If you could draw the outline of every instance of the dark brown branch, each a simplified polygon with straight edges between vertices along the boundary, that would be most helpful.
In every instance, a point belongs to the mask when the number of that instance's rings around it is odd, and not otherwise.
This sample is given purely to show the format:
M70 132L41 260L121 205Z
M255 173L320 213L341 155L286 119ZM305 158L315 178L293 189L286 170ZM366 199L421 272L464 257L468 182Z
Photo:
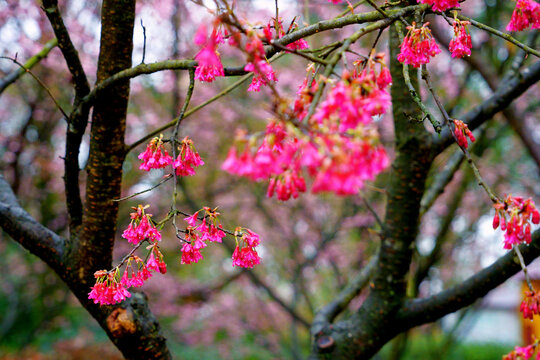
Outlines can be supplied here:
M490 291L506 281L512 276L521 270L521 266L514 252L510 251L491 265L472 276L463 282L429 298L410 300L404 303L403 307L398 313L396 317L397 323L401 329L410 328L436 320L447 314L449 314L473 303L478 299L484 296ZM530 245L520 245L519 247L527 265L540 255L540 230L536 230L532 236L533 240Z
M64 163L64 180L68 213L70 221L70 229L74 230L81 224L83 211L81 197L79 187L79 161L78 163L80 145L88 122L89 107L83 106L79 112L70 115L66 136L66 149ZM55 0L43 0L43 9L47 16L55 34L58 40L58 45L63 55L69 70L73 77L73 82L75 91L74 108L77 108L83 97L87 95L90 91L90 87L79 57L68 32L58 8L58 2Z
M476 129L486 121L492 118L495 114L504 109L512 102L540 80L540 61L538 61L527 68L523 69L508 81L500 85L497 91L488 99L459 118L466 123L471 130ZM440 152L453 143L453 138L447 128L442 133L440 138L434 138L434 151Z
M360 292L367 284L372 274L378 259L377 256L373 256L368 263L353 280L349 285L339 292L332 302L326 305L318 311L314 318L311 330L312 336L320 332L322 327L327 325L336 318L339 314L345 310L350 303Z
M507 108L502 110L503 114L507 121L512 127L519 137L540 169L540 146L537 145L532 136L533 131L527 127L524 121L521 121L521 116L519 115L515 106L510 103ZM461 59L481 75L492 91L495 91L501 82L504 83L505 79L501 81L492 65L487 62L481 60L480 53L473 56L468 56ZM510 79L517 73L526 57L527 52L523 51L516 55L511 68L505 78ZM437 41L442 44L447 50L449 45L450 40L437 26L432 26L432 32ZM533 44L537 36L538 32L532 32L527 41Z
M63 265L63 258L65 250L65 240L44 226L39 223L27 212L20 206L15 195L3 175L0 173L0 227L11 237L32 253L45 261L49 266L58 271Z

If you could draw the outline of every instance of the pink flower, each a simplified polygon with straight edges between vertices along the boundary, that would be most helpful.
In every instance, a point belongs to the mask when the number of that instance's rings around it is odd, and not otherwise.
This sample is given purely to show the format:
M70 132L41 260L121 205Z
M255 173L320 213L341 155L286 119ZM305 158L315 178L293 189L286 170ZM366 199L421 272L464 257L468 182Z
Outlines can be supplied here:
M532 0L517 0L516 6L513 12L510 23L507 25L506 30L509 31L522 31L530 26L534 29L540 29L540 4Z
M458 145L466 149L468 148L468 142L466 136L468 136L472 143L473 142L475 141L475 138L471 131L468 128L467 124L466 124L459 120L455 120L453 121L455 128L454 133L457 139Z
M198 218L198 216L199 210L192 215L184 218L184 220L188 222L189 225L193 227L197 226Z
M537 315L540 314L540 294L534 293L536 292L526 291L525 294L525 298L522 302L520 306L520 311L522 312L524 319L533 319L533 315Z
M185 242L181 250L182 252L181 260L181 264L186 264L197 263L200 259L204 258L203 257L199 250L194 248L192 244Z
M180 153L177 158L173 163L173 167L175 170L177 175L182 176L191 176L195 174L194 168L200 166L204 165L204 161L202 160L200 156L195 150L193 145L193 141L186 136L182 141L182 145L179 149Z
M153 138L147 146L146 150L137 157L144 162L140 165L139 169L149 171L152 169L157 169L165 167L173 162L172 157L168 153L163 147L163 140L162 142L163 134L158 137Z
M215 49L209 47L205 47L199 51L195 58L198 62L195 72L195 78L200 81L206 82L210 82L214 81L216 77L224 76L224 69L218 54Z
M459 7L459 0L418 0L419 3L422 3L432 5L432 10L437 11L443 12L451 8Z
M139 205L136 212L131 213L132 220L127 229L122 233L122 237L126 239L131 243L135 245L142 241L146 239L150 242L154 242L161 241L161 235L159 231L149 220L151 218L151 214L145 214L143 205Z
M426 23L420 28L415 28L415 22L412 26L408 27L409 31L405 37L400 47L401 50L397 57L398 61L406 64L410 64L417 68L421 65L429 63L431 57L433 57L441 52L434 39L431 34L431 32L427 26L430 23Z
M540 223L540 213L531 198L525 200L521 197L514 197L510 195L502 202L494 204L496 211L493 223L494 230L498 227L500 222L501 226L501 230L506 231L504 235L504 249L510 249L514 246L524 242L528 244L531 242L531 228L530 221L534 224ZM510 219L507 221L505 216L509 216Z
M101 271L97 271L94 275L97 279L95 284L89 294L88 298L94 301L95 304L106 305L112 305L122 301L132 295L125 289L124 285L116 280L115 273L109 273L103 270Z
M449 47L452 57L456 58L460 58L466 55L470 56L472 46L471 37L466 26L470 23L467 21L460 21L456 19L453 25L454 33L454 37L451 41Z
M261 86L265 86L269 84L270 81L276 82L277 79L273 70L270 64L265 60L260 60L255 64L251 62L246 64L244 70L254 72L255 74L249 87L248 86L248 91L254 91L259 92Z
M253 268L253 266L260 263L260 258L257 253L256 250L250 247L245 247L241 249L237 246L233 253L232 258L233 262L233 266L238 266L246 268Z
M222 34L214 28L210 36L207 37L206 27L203 23L199 28L194 39L195 44L202 47L195 57L198 63L195 73L195 78L200 81L211 82L218 76L224 76L224 69L217 51L217 45L223 41Z

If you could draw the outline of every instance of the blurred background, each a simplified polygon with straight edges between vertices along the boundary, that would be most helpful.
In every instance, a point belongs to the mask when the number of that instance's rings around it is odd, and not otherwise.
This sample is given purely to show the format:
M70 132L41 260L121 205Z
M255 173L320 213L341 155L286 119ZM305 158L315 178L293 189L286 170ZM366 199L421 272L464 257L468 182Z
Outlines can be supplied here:
M180 246L170 225L164 228L161 246L168 266L167 274L154 276L142 289L148 296L151 309L159 318L173 354L178 358L217 359L301 359L309 353L309 325L315 311L329 302L361 269L377 249L379 227L372 213L366 209L364 200L384 219L386 172L355 197L302 194L299 199L283 202L266 198L266 183L252 183L219 170L238 127L251 132L262 131L273 112L266 93L247 93L245 83L228 96L201 109L182 123L179 136L190 136L206 164L192 177L180 179L178 208L190 214L204 206L219 207L224 227L231 230L240 224L261 234L261 264L252 270L233 269L228 248L215 243L204 250L204 259L193 265L180 265ZM122 358L101 329L46 265L0 232L0 359L118 359ZM429 296L470 276L502 255L502 234L492 231L490 204L465 165L457 162L455 144L436 160L429 182L450 166L460 167L442 194L424 213L408 289L411 296ZM24 76L0 95L0 170L7 178L25 208L43 224L62 235L67 235L67 221L62 181L65 123L47 94L30 76ZM536 324L522 321L519 311L524 279L516 276L473 306L399 336L379 353L376 359L497 359L534 334L540 338ZM540 129L538 122L539 89L535 86L512 105L520 124L514 124L501 113L474 134L479 138L472 151L487 182L500 194L527 195L539 199L538 164L522 141L524 132L539 147ZM472 27L474 61L452 59L442 45L452 36L452 26L431 18L433 31L443 50L429 65L438 91L455 118L492 94L485 72L497 75L508 69L517 48ZM212 18L204 8L191 1L174 0L150 1L138 1L133 64L141 63L144 40L141 19L146 31L146 63L168 59L191 58L197 53L192 40L199 24ZM189 80L186 72L167 71L132 79L126 143L130 144L179 115ZM38 1L0 1L0 54L26 61L54 37ZM61 10L90 81L94 84L99 46L99 2L65 1L61 2ZM146 203L156 219L164 218L170 207L172 184L168 182L153 191L121 203L115 252L117 261L131 249L120 233L128 226L131 207ZM64 61L56 47L33 70L64 108L70 108L73 93ZM300 26L336 16L347 8L324 0L280 1L278 9L286 28L295 17ZM501 0L468 0L462 4L463 13L502 31L510 18L515 3ZM306 60L288 55L273 63L278 79L277 90L292 101L305 76ZM138 170L143 144L129 154L124 165L124 196L155 186L165 173L158 169L146 174ZM237 13L255 24L265 25L274 14L274 1L236 1ZM200 104L235 82L236 78L219 78L213 84L196 83L192 106ZM344 38L358 27L352 26L308 38L310 47L317 47ZM377 119L382 139L389 154L393 154L393 125L389 115ZM242 63L240 52L224 45L220 49L225 67ZM353 46L353 51L367 55L376 35L372 34ZM0 59L0 79L18 68L10 60ZM88 155L88 139L84 140L79 163L83 169ZM357 309L366 294L362 293L351 303L349 311ZM376 50L387 53L387 37L383 35ZM532 277L540 280L540 262L531 268ZM354 12L372 10L362 4ZM347 60L351 63L358 58L352 52ZM515 37L530 42L525 33ZM433 265L424 268L425 258Z

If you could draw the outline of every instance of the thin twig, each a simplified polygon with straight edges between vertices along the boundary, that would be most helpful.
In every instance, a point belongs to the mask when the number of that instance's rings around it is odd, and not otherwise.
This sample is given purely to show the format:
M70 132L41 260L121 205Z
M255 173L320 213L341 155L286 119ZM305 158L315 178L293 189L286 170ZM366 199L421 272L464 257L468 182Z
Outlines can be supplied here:
M242 77L237 81L226 88L222 91L211 98L185 112L183 119L184 119L201 109L207 105L215 101L228 94L253 76L253 74L251 73ZM159 128L153 131L130 145L127 146L127 153L142 143L146 142L149 139L169 128L177 123L178 118L173 119L173 120ZM269 60L272 62L280 58L286 54L282 53L277 56Z
M55 48L58 44L58 39L54 38L46 43L41 51L40 51L25 62L24 66L26 69L30 69L37 64L49 54L51 50ZM6 76L0 80L0 94L10 85L13 83L26 72L24 68L19 68Z
M467 160L473 171L474 175L477 180L479 185L484 189L493 203L501 202L499 199L483 179L478 168L474 162L470 154L467 149L461 146L457 140L455 133L451 130L450 124L452 120L446 111L439 98L435 92L432 86L429 73L425 64L422 67L422 77L426 83L428 88L434 99L438 107L446 122L448 129L453 137L455 141L459 146L463 152Z
M525 276L526 282L531 292L535 292L535 291L530 278L527 267L524 260L523 256L520 251L518 246L514 244L513 248L518 258L523 272Z
M7 59L12 61L21 68L27 73L29 73L44 89L46 91L57 107L63 115L66 121L70 120L67 114L60 105L52 94L48 87L34 74L32 73L30 69L27 68L15 58L4 56L0 56L0 58Z
M141 17L141 21L140 21L143 32L143 52L142 57L141 64L144 64L145 60L146 48L146 39L147 41L146 34L146 29L144 25L143 26L143 21Z
M188 89L185 100L179 115L176 122L173 133L170 139L172 146L173 160L177 159L176 158L177 140L178 135L179 127L184 117L186 110L189 105L194 89L195 79L194 69L189 70L190 81ZM178 238L179 230L176 224L176 212L177 190L177 178L176 169L173 169L174 186L172 198L171 212L173 217L172 223L175 229L175 234Z
M172 174L167 174L159 183L149 188L144 190L125 197L117 199L113 199L112 201L117 202L124 201L142 194L150 191L158 187L172 178L173 178Z

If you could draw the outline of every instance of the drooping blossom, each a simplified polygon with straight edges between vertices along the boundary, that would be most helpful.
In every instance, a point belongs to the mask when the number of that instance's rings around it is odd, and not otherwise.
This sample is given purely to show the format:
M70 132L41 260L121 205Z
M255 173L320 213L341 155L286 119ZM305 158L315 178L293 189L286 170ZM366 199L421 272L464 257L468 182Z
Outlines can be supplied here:
M159 231L153 224L151 219L152 215L145 213L145 209L148 208L148 205L144 206L140 205L136 208L133 208L135 212L131 213L131 221L127 229L122 233L122 237L126 239L131 243L135 245L142 241L146 239L150 242L156 242L161 240L161 235Z
M152 274L142 259L135 255L132 255L128 260L121 280L121 284L126 288L132 287L139 287L143 285L145 281L152 277Z
M181 250L182 254L181 259L181 264L188 264L197 263L200 259L204 258L203 257L199 249L195 249L191 243L184 243L182 248Z
M195 167L204 165L204 161L202 160L200 156L194 148L193 141L186 136L182 141L181 146L177 149L180 151L178 156L173 163L173 167L175 170L177 175L182 176L191 176L195 174Z
M246 65L244 68L245 71L253 72L254 76L250 85L247 91L260 91L260 87L268 85L270 81L278 81L271 66L267 60L263 44L261 40L254 30L250 30L244 49L249 57Z
M167 270L166 264L163 259L163 256L156 244L151 249L150 255L145 266L148 270L152 270L156 272L161 272L159 273L165 274Z
M528 244L531 242L531 227L530 222L536 224L540 224L540 213L537 209L533 200L529 198L525 200L521 197L515 197L508 195L504 201L493 204L496 211L493 221L493 228L496 229L500 226L502 231L505 231L504 238L504 249L510 249L514 246L524 242ZM507 221L507 215L509 219Z
M459 9L459 0L418 0L419 3L422 3L432 5L432 10L437 11L443 12L451 8L455 8L458 7Z
M260 244L260 240L259 235L255 233L248 229L237 228L235 232L236 243L236 247L234 251L232 256L233 266L237 266L247 268L252 268L256 265L260 263L260 258L255 248L257 246Z
M202 218L202 222L198 225L198 215L201 210L197 211L193 215L185 217L184 220L188 222L188 225L185 231L186 237L186 242L182 248L182 264L189 264L198 262L203 257L200 250L207 246L207 242L216 242L221 243L223 239L226 235L218 218L220 214L217 210L217 208L213 209L207 207L203 207L205 216Z
M513 11L510 23L507 25L506 30L509 31L521 31L527 29L530 25L532 29L540 29L540 4L533 0L517 0L515 9Z
M122 283L116 278L117 270L110 273L104 270L95 272L94 277L96 278L96 282L89 294L88 298L94 301L95 304L106 305L112 305L120 302L127 298L131 297L131 294L126 289Z
M244 68L245 71L253 72L254 74L252 81L248 88L248 91L252 91L259 92L261 87L268 85L271 81L276 83L277 79L273 70L270 64L265 60L260 60L256 63L248 62Z
M453 24L454 36L449 45L449 49L453 58L460 58L466 55L470 57L471 53L472 43L470 34L467 27L471 23L467 21L461 21L456 18Z
M207 34L207 29L205 24L202 24L199 28L195 36L195 44L201 46L201 50L196 54L195 59L198 63L198 64L195 70L195 78L200 81L207 82L212 82L217 76L224 76L224 70L217 50L217 46L222 40L221 32L217 31L216 27L214 27L209 37Z
M397 60L405 64L409 64L416 68L420 67L420 65L429 63L431 57L433 57L441 52L432 35L430 29L426 26L430 23L426 23L421 27L416 29L416 25L413 21L413 26L407 26L408 32L400 46L400 52L397 57Z
M157 169L165 167L173 162L172 158L164 148L162 139L164 138L162 134L158 137L154 137L147 146L144 152L137 157L143 161L141 165L140 165L139 169L149 171L152 169Z
M540 314L540 294L530 291L525 291L525 298L522 302L520 306L520 310L522 313L524 318L532 320L534 315Z
M472 143L473 142L475 141L475 138L471 131L468 128L467 124L459 120L454 120L453 122L455 127L454 132L455 135L459 146L460 146L466 149L468 148L468 143L467 138L468 136Z

